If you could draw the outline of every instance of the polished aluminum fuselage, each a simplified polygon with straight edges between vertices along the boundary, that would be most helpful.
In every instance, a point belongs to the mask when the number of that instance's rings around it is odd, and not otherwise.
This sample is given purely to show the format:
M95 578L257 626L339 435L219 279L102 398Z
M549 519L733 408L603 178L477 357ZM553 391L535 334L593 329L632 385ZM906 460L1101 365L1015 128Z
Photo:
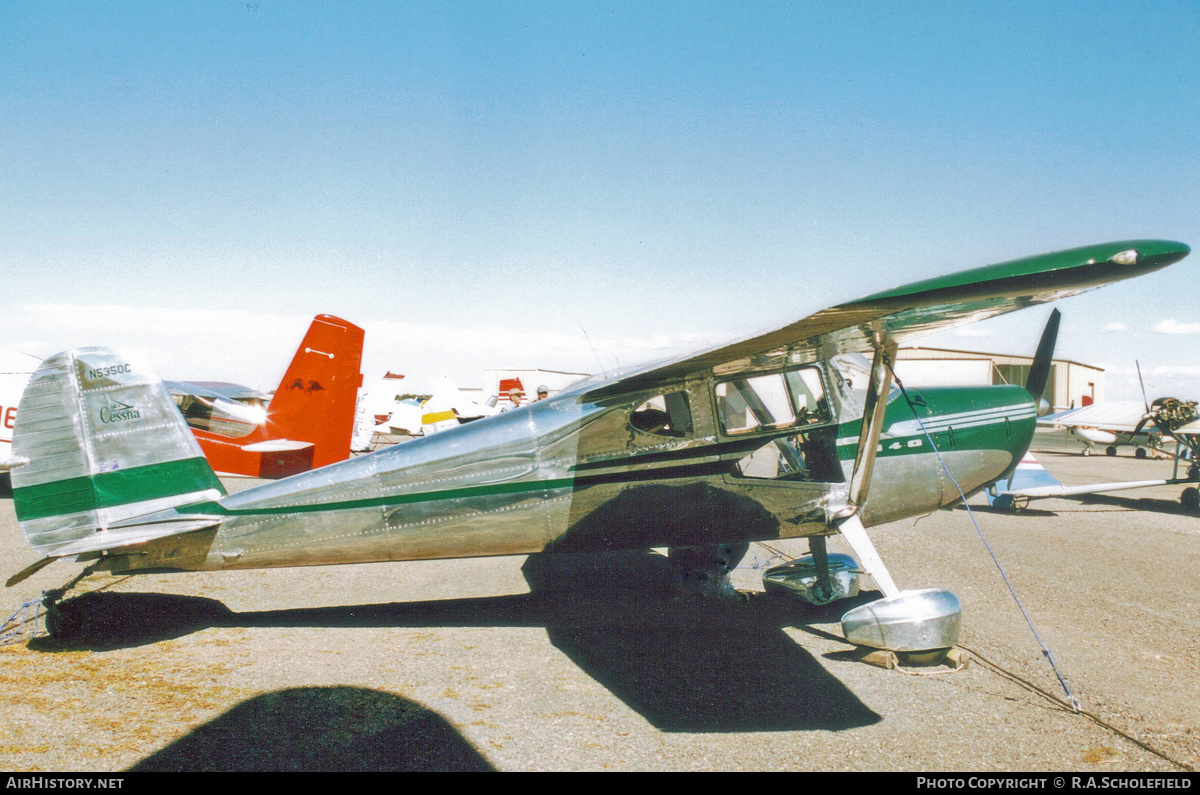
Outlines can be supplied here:
M116 569L168 568L207 569L284 566L701 545L827 534L836 518L848 515L848 484L862 418L855 397L848 389L829 391L835 420L820 430L836 448L837 469L822 480L768 480L740 476L733 465L756 439L722 434L714 415L712 376L674 385L687 391L694 431L678 439L634 430L630 412L663 389L596 399L585 387L507 413L279 481L242 491L190 512L219 515L216 533L174 555L152 554L113 562ZM996 479L1019 459L1033 434L1033 404L1019 388L995 387L970 390L924 390L924 430L903 398L894 398L889 406L868 501L858 511L867 526L930 512ZM941 391L954 398L939 401Z

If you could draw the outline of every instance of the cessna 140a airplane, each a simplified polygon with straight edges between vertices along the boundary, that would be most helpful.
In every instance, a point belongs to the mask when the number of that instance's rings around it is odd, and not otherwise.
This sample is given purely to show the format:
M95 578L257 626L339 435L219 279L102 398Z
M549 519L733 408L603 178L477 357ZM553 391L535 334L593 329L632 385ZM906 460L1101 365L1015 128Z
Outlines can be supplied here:
M76 557L96 570L126 573L226 569L664 547L688 580L720 581L753 541L808 536L813 554L791 589L819 605L851 594L857 568L826 552L825 537L840 532L885 596L846 613L842 629L851 643L906 652L949 648L956 642L961 610L953 593L937 590L900 591L863 529L947 506L993 482L1017 465L1033 437L1037 408L1022 386L925 388L909 402L892 389L891 361L899 341L1061 298L1162 268L1183 258L1190 248L1174 241L1137 240L1090 246L998 264L896 288L818 312L785 327L681 358L585 381L543 401L350 460L226 495L159 380L143 366L105 348L88 348L55 355L33 377L20 403L13 447L30 462L14 471L14 506L27 540L43 558L8 581L11 585L57 558Z

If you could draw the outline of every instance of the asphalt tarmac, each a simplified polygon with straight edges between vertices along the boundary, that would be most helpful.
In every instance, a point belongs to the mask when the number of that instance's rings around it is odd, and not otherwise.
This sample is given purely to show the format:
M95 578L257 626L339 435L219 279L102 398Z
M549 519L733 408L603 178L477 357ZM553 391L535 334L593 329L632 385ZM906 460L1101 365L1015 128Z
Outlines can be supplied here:
M451 770L1180 771L1200 767L1200 573L1200 517L1181 510L1178 485L1090 498L1045 500L1016 515L997 513L971 500L982 537L962 507L873 529L870 533L900 588L942 587L955 592L965 608L960 646L972 659L966 667L884 669L859 661L840 635L841 606L823 610L761 592L761 569L807 552L804 540L754 545L733 577L748 600L728 603L678 595L663 556L650 552L602 557L544 556L214 573L90 577L78 586L98 628L68 644L44 636L40 619L8 627L0 654L0 770L19 771L234 770ZM1171 462L1078 455L1078 445L1047 434L1034 443L1046 468L1067 484L1169 477ZM4 592L3 617L31 618L42 591L63 585L81 567L60 561ZM32 562L7 498L0 500L0 561L6 578ZM1083 712L1073 711L1025 616L1029 618ZM255 482L231 478L232 490ZM849 551L835 538L831 551Z

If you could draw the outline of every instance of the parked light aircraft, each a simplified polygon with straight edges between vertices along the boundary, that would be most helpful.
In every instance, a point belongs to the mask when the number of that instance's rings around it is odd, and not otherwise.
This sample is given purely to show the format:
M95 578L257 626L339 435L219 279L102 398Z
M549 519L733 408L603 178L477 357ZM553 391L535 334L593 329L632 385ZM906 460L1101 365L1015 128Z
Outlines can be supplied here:
M7 350L0 350L0 472L5 472L25 461L12 454L12 441L19 401L29 379L41 360L25 354Z
M497 408L483 404L471 399L446 376L437 379L432 395L422 404L422 430L425 435L443 431L499 413Z
M332 315L318 315L312 322L284 376L268 403L266 395L239 385L210 382L169 382L165 383L213 469L218 472L272 479L285 477L349 458L354 423L364 333L362 329Z
M1142 403L1121 403L1086 406L1057 413L1045 417L1044 423L1050 427L1065 428L1084 443L1083 455L1088 456L1095 444L1104 444L1106 455L1115 456L1120 445L1133 445L1137 458L1145 458L1149 455L1162 458L1162 444L1164 436L1171 437L1173 431L1196 419L1198 415L1195 402L1183 401L1169 397L1159 398L1151 403L1147 398L1139 362L1137 370L1143 398ZM1183 442L1190 453L1192 445ZM1176 456L1180 452L1177 439Z
M993 507L1004 510L1020 510L1027 506L1031 500L1083 496L1159 486L1194 482L1198 479L1194 468L1190 468L1187 477L1178 477L1137 481L1119 481L1069 486L1062 483L1049 473L1033 454L1027 452L1015 470L1003 481L990 485L986 492L988 503ZM1187 496L1181 496L1181 502L1190 509L1197 507L1196 503L1189 505ZM1184 490L1184 495L1197 492L1194 486Z
M374 431L385 434L402 434L410 436L428 435L499 413L497 408L473 400L445 375L435 379L433 392L421 402L397 394L392 401L382 401L372 404L376 421ZM382 416L378 416L384 408L388 412Z
M1119 402L1092 405L1051 414L1044 417L1040 423L1051 427L1066 428L1069 433L1084 444L1082 454L1088 456L1096 445L1104 445L1106 454L1112 456L1117 454L1119 445L1134 445L1136 458L1144 458L1150 455L1161 455L1162 435L1156 426L1146 423L1149 415L1143 403Z
M891 367L897 343L1160 269L1185 257L1190 248L1171 241L1139 240L1089 246L994 265L896 288L821 311L781 328L684 357L582 382L547 400L273 483L226 495L154 374L108 348L88 348L55 355L35 374L22 400L13 445L30 463L14 471L14 506L27 540L43 558L9 580L10 585L60 557L75 556L95 570L127 573L225 569L665 547L687 582L721 583L752 541L808 536L812 557L778 576L807 599L820 605L848 595L856 573L826 551L826 536L840 532L885 596L844 614L842 630L851 643L905 652L947 648L956 641L961 608L948 590L899 590L864 528L926 513L960 500L1008 474L1027 451L1037 421L1034 400L1021 386L926 388L903 399L893 387ZM50 625L64 626L51 598Z

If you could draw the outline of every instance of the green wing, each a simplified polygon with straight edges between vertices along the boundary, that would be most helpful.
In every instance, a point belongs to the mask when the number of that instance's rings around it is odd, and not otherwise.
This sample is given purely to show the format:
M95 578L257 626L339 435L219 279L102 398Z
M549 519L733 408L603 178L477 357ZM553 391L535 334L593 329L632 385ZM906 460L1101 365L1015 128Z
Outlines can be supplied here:
M594 394L608 394L641 388L715 368L726 374L769 365L776 361L804 362L848 352L873 351L876 339L889 338L897 343L1085 292L1100 286L1149 273L1179 261L1191 251L1186 244L1162 240L1130 240L1082 247L996 264L895 288L821 311L778 329L667 362L653 364L611 379L588 390Z

